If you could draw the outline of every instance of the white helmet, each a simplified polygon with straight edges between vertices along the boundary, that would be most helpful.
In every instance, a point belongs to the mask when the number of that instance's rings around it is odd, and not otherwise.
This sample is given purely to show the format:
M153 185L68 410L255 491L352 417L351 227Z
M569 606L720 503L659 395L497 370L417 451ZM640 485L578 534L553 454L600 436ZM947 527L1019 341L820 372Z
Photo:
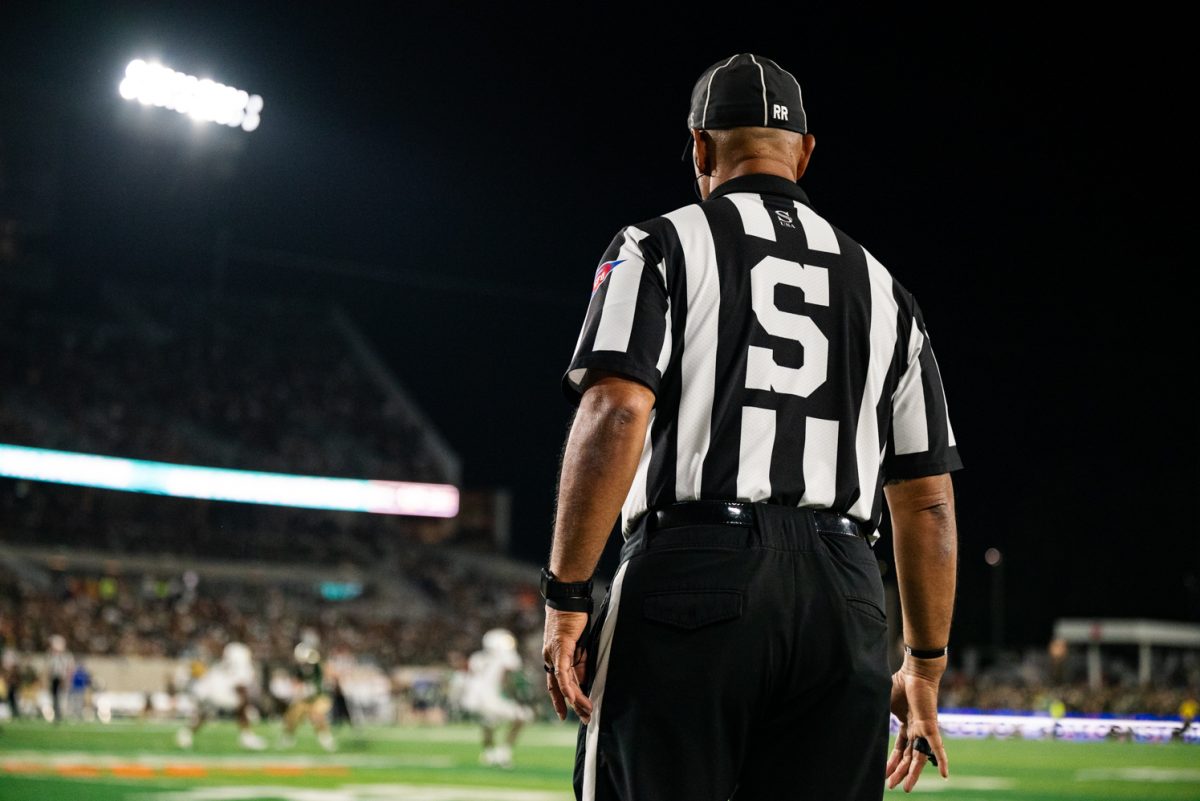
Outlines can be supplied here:
M247 645L239 642L230 642L225 647L223 651L223 661L229 665L238 667L250 665L252 661L252 657L250 649Z
M293 652L296 662L303 664L317 664L320 660L320 655L317 649L303 642L297 644Z
M512 633L505 629L498 628L490 630L484 634L482 640L483 648L488 651L495 652L502 652L515 651L517 646L516 639Z

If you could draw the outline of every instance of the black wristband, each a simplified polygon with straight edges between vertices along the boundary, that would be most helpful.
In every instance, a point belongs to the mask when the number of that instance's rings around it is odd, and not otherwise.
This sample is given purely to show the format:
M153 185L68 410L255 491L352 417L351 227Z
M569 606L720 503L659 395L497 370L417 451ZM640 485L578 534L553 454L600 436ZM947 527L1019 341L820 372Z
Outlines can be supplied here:
M566 598L545 598L545 605L549 608L560 611L588 613L590 615L593 610L593 599L590 597L570 597Z
M548 568L542 567L540 581L540 591L548 607L564 611L583 611L590 612L592 607L592 579L580 582L565 582L558 580Z
M933 659L948 655L948 645L938 649L915 649L905 643L904 648L905 653L916 658L927 659Z

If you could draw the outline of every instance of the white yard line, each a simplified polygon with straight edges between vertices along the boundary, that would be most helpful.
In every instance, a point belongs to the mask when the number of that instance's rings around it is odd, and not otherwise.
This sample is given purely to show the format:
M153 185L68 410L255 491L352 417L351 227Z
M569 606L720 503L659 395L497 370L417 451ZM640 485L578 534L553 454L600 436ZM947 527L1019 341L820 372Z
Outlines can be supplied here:
M481 734L478 728L408 728L378 729L365 733L364 739L376 741L429 742L452 743L479 743ZM518 745L529 745L574 746L579 731L576 725L564 725L560 727L530 729L521 733Z
M280 786L210 787L156 794L144 797L156 801L255 801L259 799L284 799L288 801L567 801L568 795L562 793L487 787L453 787L436 785L428 786L401 784L386 784L368 785L354 784L337 788L321 789Z
M1090 768L1077 771L1074 777L1076 781L1111 781L1169 783L1200 783L1200 768L1177 768L1142 766L1132 766L1120 768Z
M249 767L270 766L305 767L348 767L371 768L420 767L443 768L451 767L456 763L452 757L441 755L383 755L337 754L327 756L290 754L205 755L185 751L125 754L69 751L26 750L22 751L6 751L0 754L0 764L81 765L100 767L133 764L155 767L183 764L211 766Z
M987 776L953 776L947 780L936 774L936 769L928 766L913 789L912 794L965 791L1004 791L1014 789L1015 781L1007 778ZM899 791L903 788L898 786L895 790Z

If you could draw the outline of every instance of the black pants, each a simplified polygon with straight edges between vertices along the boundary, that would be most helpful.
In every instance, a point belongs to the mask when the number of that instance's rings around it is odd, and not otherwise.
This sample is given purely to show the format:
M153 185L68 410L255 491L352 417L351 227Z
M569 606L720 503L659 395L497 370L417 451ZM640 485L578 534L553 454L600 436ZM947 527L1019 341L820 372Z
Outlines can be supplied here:
M56 676L51 678L50 689L55 724L62 722L61 699L62 684L63 682L62 678Z
M860 537L816 531L811 515L801 509L755 504L755 526L704 525L645 532L649 515L642 518L623 547L621 565L597 614L587 642L588 675L584 686L595 706L592 719L578 734L574 782L579 801L779 801L790 798L829 801L877 801L883 797L888 738L890 679L882 581L872 548Z

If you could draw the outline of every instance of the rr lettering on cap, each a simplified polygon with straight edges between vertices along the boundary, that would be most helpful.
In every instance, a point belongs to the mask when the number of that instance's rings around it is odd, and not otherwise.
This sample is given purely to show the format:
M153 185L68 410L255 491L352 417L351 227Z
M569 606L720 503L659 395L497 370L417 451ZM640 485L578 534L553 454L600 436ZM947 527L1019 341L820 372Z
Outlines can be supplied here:
M788 121L788 107L785 105L777 104L773 104L773 117L775 120Z

